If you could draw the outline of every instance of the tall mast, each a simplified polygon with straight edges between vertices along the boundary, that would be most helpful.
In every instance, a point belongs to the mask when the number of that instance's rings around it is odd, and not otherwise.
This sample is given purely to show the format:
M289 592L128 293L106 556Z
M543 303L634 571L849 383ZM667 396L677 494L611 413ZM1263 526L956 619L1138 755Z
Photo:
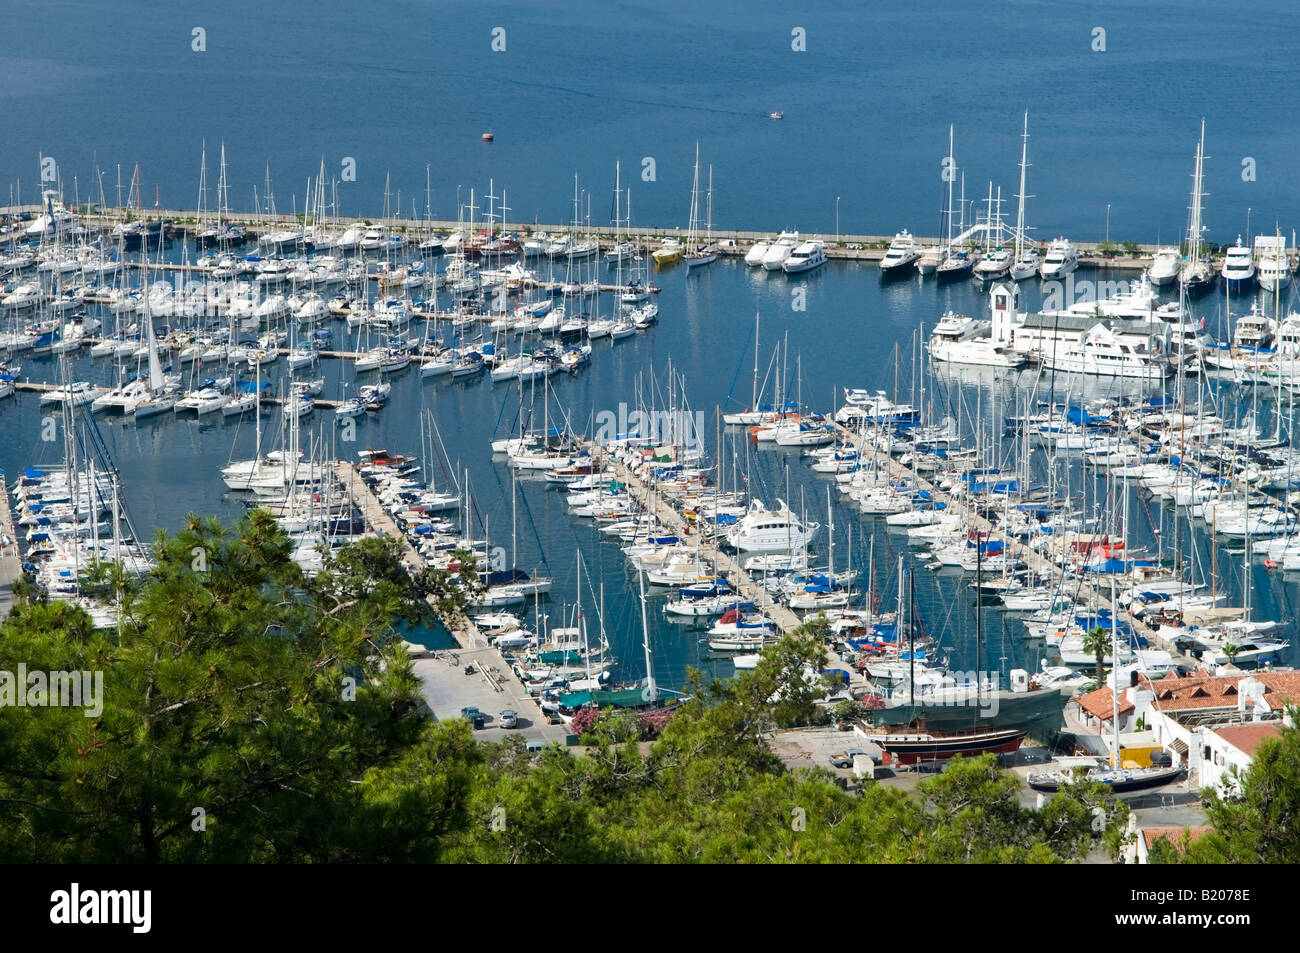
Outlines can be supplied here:
M647 673L646 701L653 703L657 698L657 693L653 673L651 653L649 643L648 626L646 608L646 598L643 573L638 570L638 578L640 594L644 654Z
M1112 657L1111 675L1112 685L1112 715L1114 751L1112 757L1112 767L1118 771L1120 765L1120 753L1119 708L1118 696L1120 688L1118 674L1118 637L1115 589L1116 585L1113 574L1111 580L1111 611Z
M909 673L910 703L915 706L915 641L916 621L914 576L910 571L907 575L909 592L908 607L909 661Z
M200 178L198 198L198 205L196 216L199 224L202 225L207 206L206 199L207 186L206 175L206 143L203 139L201 149L201 163Z
M713 202L713 175L712 164L709 165L708 186L706 221L706 239L711 239L712 216Z
M947 156L948 164L947 229L947 241L945 252L950 252L952 244L953 185L955 177L955 160L953 156L954 146L954 127L950 123L950 142Z
M1025 225L1024 216L1024 207L1027 196L1026 191L1027 150L1027 119L1028 115L1027 110L1024 115L1024 122L1022 136L1022 154L1020 164L1020 183L1018 195L1018 209L1015 254L1018 263L1023 250Z

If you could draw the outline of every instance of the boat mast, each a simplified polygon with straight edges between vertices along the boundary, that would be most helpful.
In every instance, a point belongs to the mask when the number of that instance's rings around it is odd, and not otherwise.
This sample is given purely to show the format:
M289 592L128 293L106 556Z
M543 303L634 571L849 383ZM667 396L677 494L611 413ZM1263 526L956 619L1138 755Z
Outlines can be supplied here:
M975 605L976 627L976 672L977 706L981 706L982 648L982 554L984 546L979 529L978 523L976 523L976 601Z
M1027 143L1028 138L1027 129L1027 119L1028 115L1027 110L1024 114L1022 137L1022 154L1020 164L1020 184L1018 196L1018 211L1015 243L1015 255L1018 264L1023 251L1025 225L1024 216L1024 206L1026 197Z
M911 700L911 704L915 705L916 698L915 673L915 640L916 624L915 591L914 575L910 571L907 575L909 592L908 611L909 655L909 684Z
M1114 743L1114 749L1112 757L1112 767L1118 771L1120 764L1120 745L1118 692L1119 694L1117 616L1116 611L1115 578L1111 575L1111 619L1112 641L1112 708Z
M644 654L647 673L646 701L653 703L657 698L657 693L653 673L651 654L649 644L648 627L646 607L646 598L643 573L638 572L638 578L640 594Z
M947 157L948 167L947 171L948 175L947 217L947 242L944 250L946 258L951 253L952 245L953 182L955 178L955 161L953 156L954 146L954 127L950 123L950 139Z

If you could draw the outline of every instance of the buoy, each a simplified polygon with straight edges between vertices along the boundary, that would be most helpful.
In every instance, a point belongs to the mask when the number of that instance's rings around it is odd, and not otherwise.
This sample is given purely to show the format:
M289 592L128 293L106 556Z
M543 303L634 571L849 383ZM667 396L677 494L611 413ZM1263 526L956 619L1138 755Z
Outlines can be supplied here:
M1264 564L1267 569L1273 570L1278 568L1278 565L1271 557L1266 559Z

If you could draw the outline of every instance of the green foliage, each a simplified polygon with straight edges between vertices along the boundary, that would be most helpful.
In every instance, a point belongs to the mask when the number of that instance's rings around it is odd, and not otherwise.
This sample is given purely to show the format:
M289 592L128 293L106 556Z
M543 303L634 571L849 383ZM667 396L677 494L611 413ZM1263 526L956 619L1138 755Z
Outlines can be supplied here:
M1127 257L1137 257L1141 251L1141 246L1136 242L1131 240L1127 240L1121 243L1121 247Z
M862 719L867 714L867 709L860 704L851 700L844 700L831 705L829 713L832 720L838 723L844 723Z
M1104 687L1104 657L1112 649L1112 633L1109 628L1102 626L1095 626L1084 635L1081 646L1084 652L1095 655L1095 680L1097 688Z
M1114 257L1120 248L1114 241L1106 240L1097 244L1097 251L1107 258Z
M632 713L604 713L587 733L592 746L579 753L554 746L535 756L516 735L500 743L479 743L464 719L435 723L421 716L419 685L395 636L400 624L429 611L428 602L457 604L446 577L410 576L391 542L369 539L329 555L324 571L309 582L289 557L290 544L271 519L256 513L233 529L192 517L177 535L157 539L158 566L143 586L129 586L108 569L101 576L125 604L121 633L95 630L82 610L59 602L22 601L0 629L0 669L102 670L106 705L98 718L65 708L5 708L0 718L0 860L55 862L811 862L1073 862L1120 829L1124 819L1098 786L1070 788L1038 812L1021 807L1017 780L990 756L954 763L912 793L873 782L850 794L824 768L787 770L768 742L774 729L817 722L826 657L822 629L814 622L765 650L757 667L722 684L692 673L693 692L647 745L644 718ZM1104 832L1094 829L1098 805L1108 820ZM1272 837L1277 823L1259 824L1259 838Z
M403 608L394 595L401 566L383 565L369 553L343 553L328 583L306 584L289 556L291 545L270 517L257 512L233 531L193 516L174 538L158 537L156 570L141 591L124 593L122 632L93 630L83 612L62 603L21 603L6 621L0 639L0 669L103 671L104 711L92 719L80 708L7 708L0 719L0 857L13 861L290 861L347 859L360 848L346 835L361 815L362 794L355 781L412 747L429 728L419 713L418 684L391 636L386 613ZM318 586L329 585L356 598L326 600ZM359 575L362 566L379 574L375 586ZM346 679L353 679L354 697L345 698Z
M1207 819L1212 829L1194 840L1186 830L1173 844L1163 839L1152 845L1151 863L1186 863L1293 864L1300 860L1300 728L1283 726L1277 738L1265 740L1256 751L1250 767L1240 779L1240 798L1225 799L1212 791L1203 792L1207 802ZM1291 707L1292 725L1300 713Z

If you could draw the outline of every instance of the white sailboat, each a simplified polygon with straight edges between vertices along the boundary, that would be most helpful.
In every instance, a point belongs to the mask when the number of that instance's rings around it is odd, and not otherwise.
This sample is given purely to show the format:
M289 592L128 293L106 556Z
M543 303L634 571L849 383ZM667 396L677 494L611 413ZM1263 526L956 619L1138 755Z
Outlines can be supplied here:
M1205 227L1202 220L1204 193L1204 177L1203 172L1205 123L1202 119L1200 136L1196 150L1193 180L1192 201L1187 239L1189 252L1180 272L1179 281L1189 295L1203 293L1213 286L1216 278L1211 261L1202 259L1202 237Z
M1022 136L1022 154L1020 164L1020 185L1018 195L1018 211L1015 238L1015 260L1008 275L1014 281L1019 281L1036 276L1041 266L1041 258L1037 249L1026 240L1025 211L1025 199L1031 197L1026 192L1027 148L1028 135L1027 130L1027 111L1025 112Z
M697 141L691 205L686 252L683 259L688 272L692 268L710 264L717 260L718 250L710 240L713 190L712 185L712 167L709 168L709 180L707 197L706 232L704 243L700 244L698 238L700 212L699 165L699 145Z

